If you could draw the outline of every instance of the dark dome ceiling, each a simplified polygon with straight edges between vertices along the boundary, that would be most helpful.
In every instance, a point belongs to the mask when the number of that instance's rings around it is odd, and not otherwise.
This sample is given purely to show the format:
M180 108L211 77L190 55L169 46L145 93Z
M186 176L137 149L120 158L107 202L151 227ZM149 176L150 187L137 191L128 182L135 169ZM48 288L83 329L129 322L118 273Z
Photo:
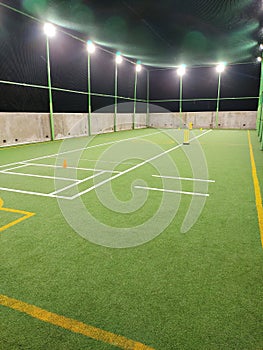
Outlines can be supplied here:
M262 36L261 29L261 24L263 5L261 0L166 0L159 1L143 0L105 0L101 1L95 0L23 0L21 3L24 11L42 19L47 19L68 29L77 31L82 38L89 38L102 45L113 50L118 50L128 57L141 60L143 63L155 66L171 66L183 63L199 65L212 64L219 61L236 62L246 62L251 61L256 57L258 44Z

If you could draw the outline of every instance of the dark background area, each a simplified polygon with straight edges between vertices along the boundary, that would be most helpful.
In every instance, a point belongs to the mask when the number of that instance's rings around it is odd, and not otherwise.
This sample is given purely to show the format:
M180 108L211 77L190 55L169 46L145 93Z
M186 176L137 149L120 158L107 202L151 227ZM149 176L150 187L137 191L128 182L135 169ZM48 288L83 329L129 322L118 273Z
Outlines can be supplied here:
M105 50L97 49L95 54L91 56L91 80L92 92L96 93L114 95L114 82L115 52L119 50L134 63L139 58L150 72L150 99L179 99L179 78L176 73L176 66L182 63L187 63L187 72L183 79L183 99L217 98L218 75L215 70L216 63L220 61L229 62L226 71L222 73L221 90L221 97L257 97L259 88L260 64L255 61L259 53L258 46L262 36L262 2L247 0L232 1L216 0L162 1L88 1L8 0L0 2L0 89L0 112L49 112L48 91L44 89L11 85L2 82L7 81L47 86L46 43L42 23L24 16L1 5L12 6L43 21L50 21L59 27L56 36L50 40L50 48L52 87L87 92L87 56L86 45L62 32L73 34L84 40L92 39ZM87 112L87 95L67 92L53 91L54 112ZM118 68L118 95L132 98L134 93L134 65L125 60ZM257 98L241 100L221 100L219 110L257 110ZM204 111L215 110L217 101L183 101L183 111ZM137 99L146 99L147 82L145 69L138 74ZM112 97L92 96L92 111L113 105L114 101ZM159 102L153 104L173 111L178 111L178 102ZM120 105L119 111L133 112L133 102ZM146 111L146 105L138 105L140 111ZM126 101L119 99L119 104Z

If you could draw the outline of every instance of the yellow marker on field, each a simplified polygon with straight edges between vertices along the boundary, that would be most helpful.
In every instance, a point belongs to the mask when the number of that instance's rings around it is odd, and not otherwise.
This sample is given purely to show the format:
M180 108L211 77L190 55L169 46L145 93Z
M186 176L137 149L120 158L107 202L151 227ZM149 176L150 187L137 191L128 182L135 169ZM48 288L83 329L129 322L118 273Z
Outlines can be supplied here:
M193 128L193 123L191 121L189 124L189 130L192 130Z
M0 211L17 214L19 214L23 216L3 226L0 226L0 232L4 231L9 228L31 217L35 215L35 213L25 211L21 210L6 208L3 207L4 202L0 197Z
M190 141L189 143L189 136L190 134L189 129L184 129L184 140L183 145L189 145Z

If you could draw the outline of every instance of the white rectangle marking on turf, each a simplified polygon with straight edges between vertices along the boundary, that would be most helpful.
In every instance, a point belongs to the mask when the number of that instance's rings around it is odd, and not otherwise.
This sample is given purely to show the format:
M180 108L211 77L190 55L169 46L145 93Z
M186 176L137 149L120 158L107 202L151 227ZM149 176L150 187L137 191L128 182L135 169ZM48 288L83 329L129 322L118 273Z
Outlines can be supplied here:
M163 189L159 188L155 188L139 186L134 186L134 188L146 190L156 191L165 192L180 194L190 195L195 196L202 196L207 197L210 195L208 194L202 193L190 192L175 190Z
M15 175L29 177L33 177L45 179L60 180L67 181L71 181L75 182L79 180L68 178L58 177L42 175L33 174L21 173L5 171L0 171L0 173Z
M91 179L101 175L106 172L103 171L101 172L96 174L81 180L76 180L76 183L72 184L69 185L59 190L55 191L51 193L50 194L50 195L54 195L58 193L62 192L68 189L80 184L81 183L85 182ZM71 198L70 196L69 198Z
M89 192L103 185L108 182L125 174L140 167L149 162L159 158L164 155L169 153L178 148L183 146L183 143L179 144L174 147L156 155L151 158L140 163L128 169L124 170L124 171L109 178L75 195L70 198L73 199L80 197L80 196ZM189 141L194 141L192 140L197 139L208 133L212 131L211 129L197 136L190 139Z
M215 183L215 180L200 179L192 178L177 177L169 176L153 175L152 175L153 177L162 178L171 179L180 180L191 181L204 182Z
M136 139L149 136L152 135L154 135L162 132L163 131L159 131L157 132L151 133L139 136L129 138L125 139L117 140L95 145L77 149L67 151L59 153L55 153L50 155L24 160L24 162L28 162L38 160L56 157L56 156L65 154L72 153L78 151L94 148L117 143L130 140ZM7 166L11 166L16 164L20 164L23 162L15 162L5 165L0 165L0 168Z
M119 171L115 171L100 169L86 168L76 167L72 167L68 166L65 168L69 169L78 170L88 171L101 172L117 173L121 173ZM47 167L52 168L63 168L63 166L62 165L58 166L59 165L53 165L37 163L25 163L31 166Z

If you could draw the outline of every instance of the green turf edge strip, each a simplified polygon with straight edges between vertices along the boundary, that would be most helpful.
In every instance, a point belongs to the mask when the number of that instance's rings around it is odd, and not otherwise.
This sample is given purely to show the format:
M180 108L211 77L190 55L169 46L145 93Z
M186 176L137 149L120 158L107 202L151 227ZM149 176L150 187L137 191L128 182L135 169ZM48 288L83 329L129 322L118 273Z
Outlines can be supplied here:
M248 139L250 154L250 159L251 163L252 173L254 188L256 203L257 212L258 216L258 219L260 234L262 249L263 247L263 214L262 199L259 182L258 178L257 173L254 156L253 151L250 134L250 132L248 129Z
M0 305L19 311L39 320L46 322L65 329L75 333L78 333L86 336L90 338L110 344L126 350L155 350L150 347L139 342L134 341L126 338L122 336L91 326L70 318L50 312L38 307L10 297L0 294Z

